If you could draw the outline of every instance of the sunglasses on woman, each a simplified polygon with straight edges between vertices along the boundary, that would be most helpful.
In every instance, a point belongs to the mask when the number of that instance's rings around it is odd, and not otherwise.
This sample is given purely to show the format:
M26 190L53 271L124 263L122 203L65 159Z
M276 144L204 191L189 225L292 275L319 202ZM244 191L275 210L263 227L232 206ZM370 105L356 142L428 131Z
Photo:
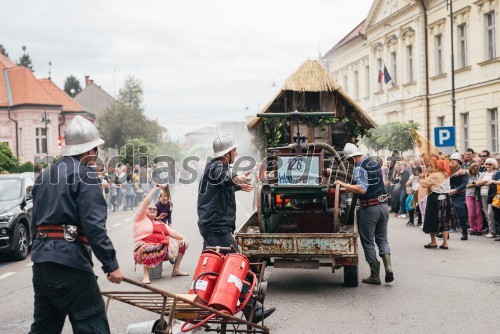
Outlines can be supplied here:
M147 210L153 212L157 211L157 208L156 207L152 208L153 207L148 207Z

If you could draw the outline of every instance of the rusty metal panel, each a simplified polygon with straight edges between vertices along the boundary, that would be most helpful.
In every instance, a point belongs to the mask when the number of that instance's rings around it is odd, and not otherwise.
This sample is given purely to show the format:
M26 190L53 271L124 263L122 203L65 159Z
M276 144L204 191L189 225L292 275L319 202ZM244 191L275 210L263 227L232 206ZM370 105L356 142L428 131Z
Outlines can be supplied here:
M300 257L301 256L322 256L329 257L337 255L357 255L356 235L352 234L287 234L281 233L251 234L237 233L237 241L243 254L247 256L280 256L287 255Z

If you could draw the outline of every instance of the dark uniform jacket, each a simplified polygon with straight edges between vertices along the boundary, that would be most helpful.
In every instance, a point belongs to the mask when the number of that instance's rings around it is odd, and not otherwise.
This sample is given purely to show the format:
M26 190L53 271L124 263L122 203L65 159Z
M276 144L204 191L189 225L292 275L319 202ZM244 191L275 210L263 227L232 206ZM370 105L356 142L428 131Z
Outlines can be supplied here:
M63 239L34 239L32 247L32 259L33 263L52 262L84 271L93 272L91 249L103 265L102 268L105 273L113 272L119 268L114 248L111 241L108 237L106 229L107 207L102 191L100 179L94 171L73 157L64 157L46 170L37 178L33 191L34 200L32 220L33 235L35 236L37 227L43 225L61 225L66 224L80 226L89 241L89 246L81 241L69 242Z
M465 190L467 186L469 178L469 177L468 173L466 173L462 175L457 175L455 174L450 177L450 189L456 189L457 193L453 195L451 195L452 198L457 197L461 197L459 196L465 197Z
M233 233L235 229L236 213L236 208L235 191L242 189L232 181L232 176L229 170L229 166L224 164L218 160L213 159L205 168L202 180L199 187L197 210L198 212L198 225L201 232L215 233L228 232Z

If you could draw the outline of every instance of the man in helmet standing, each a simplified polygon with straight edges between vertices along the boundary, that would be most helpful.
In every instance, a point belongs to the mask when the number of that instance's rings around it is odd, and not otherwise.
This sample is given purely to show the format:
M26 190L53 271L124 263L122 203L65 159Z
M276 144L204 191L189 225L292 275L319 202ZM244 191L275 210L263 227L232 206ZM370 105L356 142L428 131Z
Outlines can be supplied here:
M34 302L34 319L30 333L61 333L67 315L74 333L110 333L109 326L96 277L93 271L92 250L102 264L102 268L110 282L119 283L123 280L123 275L119 267L113 245L106 232L107 206L103 195L99 177L88 165L94 164L98 153L97 146L104 143L93 124L80 116L76 116L66 131L66 145L62 151L63 158L44 171L37 179L32 191L34 199L32 225L34 239L32 247Z
M199 187L197 210L198 212L198 224L201 236L203 237L203 249L209 246L217 246L228 247L233 246L236 251L238 248L234 236L236 217L236 205L235 192L239 190L250 192L253 188L248 177L250 172L238 175L232 174L229 168L230 164L234 163L237 152L237 144L229 134L218 134L213 143L214 158L206 165ZM255 314L252 320L255 324L273 313L275 309L271 308L264 311L260 303L256 303Z
M371 273L369 277L362 280L363 283L380 285L381 283L379 274L380 270L380 263L377 259L376 255L375 242L379 250L379 256L383 259L385 270L385 282L388 283L394 280L390 256L390 250L387 235L387 228L389 216L388 203L388 196L385 190L381 168L375 160L364 157L355 144L347 143L344 148L344 159L352 158L355 164L354 175L354 184L345 183L338 180L335 183L351 192L357 194L360 201L360 206L358 223L358 227L361 243L365 254L365 258L369 265Z

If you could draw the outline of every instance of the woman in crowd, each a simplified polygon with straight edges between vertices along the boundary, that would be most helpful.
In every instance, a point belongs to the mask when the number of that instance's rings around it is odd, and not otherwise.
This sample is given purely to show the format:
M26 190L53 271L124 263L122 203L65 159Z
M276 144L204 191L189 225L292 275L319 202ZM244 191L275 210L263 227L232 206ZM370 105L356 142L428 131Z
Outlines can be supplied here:
M430 234L431 242L423 247L428 248L437 248L436 233L442 232L443 236L443 244L439 247L442 249L448 249L449 230L456 227L458 220L457 216L449 195L450 189L450 168L448 162L444 160L437 160L433 157L430 164L433 165L433 172L424 179L420 181L420 186L428 189L429 193L427 197L424 222L423 231Z
M173 205L171 201L171 197L170 188L168 184L163 186L158 200L156 204L157 212L157 217L162 216L162 219L156 219L161 221L171 227L172 221L171 217L172 215L172 211Z
M400 185L401 177L401 164L397 162L394 166L394 173L392 177L389 181L390 181L391 189L392 189L391 194L391 212L395 214L397 216L399 213L400 195L400 191L404 191L404 185ZM400 188L403 186L403 189Z
M422 172L422 168L418 164L413 171L413 175L411 175L406 184L406 186L410 186L412 191L413 197L412 202L415 203L414 208L414 212L417 216L417 226L421 226L422 222L422 217L419 202L423 197L420 196L419 187L420 176ZM422 194L424 197L427 193L426 190L422 189Z
M470 235L482 235L482 227L483 225L481 209L481 197L476 194L476 184L479 178L479 166L476 162L469 165L468 174L469 172L469 179L468 184L466 190L466 203L468 214L468 218L470 230Z
M180 271L180 265L185 251L188 247L188 242L184 236L170 227L157 220L157 207L150 204L154 194L161 187L157 184L146 196L136 214L133 228L134 232L134 259L135 263L143 265L144 269L143 283L150 284L149 273L148 268L152 268L157 266L163 261L170 260L171 262L175 261L172 272L172 276L186 276L189 274ZM158 218L163 219L162 214Z
M123 210L126 211L128 208L132 211L135 205L135 200L136 194L134 188L135 188L135 184L132 171L130 168L127 170L127 174L126 181L124 187L125 190L126 202L125 206Z
M485 162L486 172L480 174L479 178L476 183L476 186L480 187L481 201L483 210L487 221L483 221L483 228L487 228L489 233L485 236L488 238L492 238L496 236L494 227L495 225L494 215L493 211L491 207L491 203L488 203L488 194L489 188L488 181L492 180L493 176L496 172L498 165L496 159L488 158Z
M488 180L489 188L490 186L488 197L488 202L491 203L491 206L494 217L494 227L496 235L495 241L500 241L500 200L497 198L500 197L500 173L498 170L489 182Z
M410 172L408 170L405 162L401 162L400 165L400 194L399 198L400 200L399 209L399 213L398 218L401 218L406 219L406 199L407 197L406 184L408 181L410 176Z

